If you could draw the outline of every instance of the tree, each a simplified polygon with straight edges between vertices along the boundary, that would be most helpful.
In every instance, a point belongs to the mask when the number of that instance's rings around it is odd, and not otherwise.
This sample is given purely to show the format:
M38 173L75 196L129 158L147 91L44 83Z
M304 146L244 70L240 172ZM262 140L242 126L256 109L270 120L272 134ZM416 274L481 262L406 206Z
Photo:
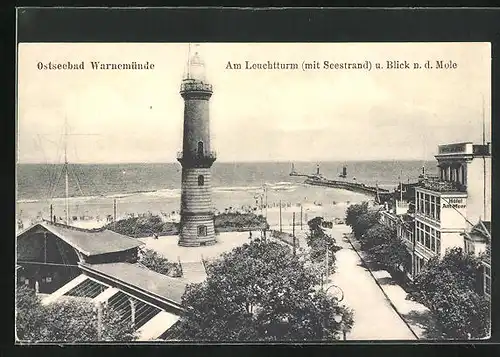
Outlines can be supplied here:
M409 265L411 268L411 258L403 241L396 237L391 237L387 240L377 245L371 247L367 252L378 262L386 266L387 268L397 270L400 266L407 270Z
M161 255L155 251L150 249L145 249L140 252L139 262L148 268L156 272L173 277L182 277L182 271L180 265L177 263L170 262L169 260Z
M346 213L346 224L351 226L353 232L355 236L360 240L367 230L378 222L379 215L378 211L369 210L368 202L362 202L364 203L351 205L347 208Z
M334 318L334 313L342 313L349 329L352 325L352 312L347 308L339 305L335 299L315 290L320 278L304 266L304 261L293 255L289 247L275 242L264 242L257 239L224 254L220 259L208 265L207 280L201 283L189 285L182 299L186 312L181 318L178 328L184 339L191 340L229 341L276 341L291 340L300 341L324 339L329 340L337 339L340 327Z
M16 325L17 335L20 340L32 342L90 342L98 340L97 327L97 312L95 306L92 302L76 298L70 298L66 301L56 302L43 306L33 290L22 287L17 289ZM102 341L129 341L135 339L134 330L130 323L123 321L119 313L108 307L103 309L102 324Z
M315 217L308 222L309 229L309 233L306 237L307 244L310 249L310 257L313 263L323 263L326 259L326 252L328 248L328 255L329 253L328 262L329 272L330 274L334 272L335 262L335 253L342 248L336 245L336 239L326 233L322 227L324 220L322 217Z
M447 251L442 260L436 257L429 260L419 275L415 278L414 285L415 290L410 294L411 298L428 307L435 315L447 336L451 338L466 339L470 333L471 338L480 338L488 335L490 326L489 303L486 299L475 291L481 262L474 255L464 254L461 248L454 248Z
M366 230L362 237L360 239L363 249L368 250L381 245L388 242L392 238L396 236L396 230L388 227L377 222Z
M346 214L346 218L345 220L347 225L350 225L352 228L356 223L357 219L362 215L368 213L368 202L362 202L364 203L349 205L351 206L347 207Z

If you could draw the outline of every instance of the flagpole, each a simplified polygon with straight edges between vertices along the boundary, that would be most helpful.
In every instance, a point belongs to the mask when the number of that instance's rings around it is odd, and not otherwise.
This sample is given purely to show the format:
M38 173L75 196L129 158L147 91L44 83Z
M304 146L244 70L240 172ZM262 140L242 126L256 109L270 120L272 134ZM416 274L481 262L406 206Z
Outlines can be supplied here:
M190 67L191 51L191 43L188 43L188 50L187 67L187 79L190 79Z
M482 95L482 122L483 126L482 135L482 142L484 146L485 144L485 119L484 102L484 95Z
M484 155L483 157L483 219L487 220L486 213L486 160ZM484 94L482 94L482 121L483 125L482 136L483 146L486 144L485 139L485 120L484 99Z
M400 180L400 199L401 203L403 199L403 195L402 191L403 193L402 182L402 171L401 169Z
M66 216L65 214L66 221L66 225L69 225L69 216L70 218L69 211L69 184L68 169L67 148L68 143L67 142L68 138L67 127L67 118L65 115L64 134L64 159L65 181L65 204Z

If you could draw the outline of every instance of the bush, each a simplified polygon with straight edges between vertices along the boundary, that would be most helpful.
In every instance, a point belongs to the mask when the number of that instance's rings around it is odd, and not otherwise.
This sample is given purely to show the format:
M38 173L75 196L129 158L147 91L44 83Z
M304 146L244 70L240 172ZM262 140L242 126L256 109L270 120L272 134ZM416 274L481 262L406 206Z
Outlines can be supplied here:
M257 230L268 229L269 226L264 216L251 213L233 213L229 212L227 213L222 213L215 216L215 227L216 231L223 231L252 230Z
M30 342L94 342L98 340L97 310L92 302L75 298L65 301L52 303L46 306L42 305L34 291L25 287L17 287L16 320L17 336L20 340ZM102 341L130 341L136 338L134 330L130 323L122 320L122 316L116 311L108 307L103 309L102 329Z
M155 234L159 236L179 235L180 223L170 222L163 222L161 218L156 215L148 214L143 216L132 217L107 224L105 228L127 236L138 238L149 237ZM216 232L223 231L259 230L270 228L264 216L251 213L222 213L214 217L214 223Z
M177 235L179 232L179 223L169 222L163 222L160 216L155 215L149 214L144 216L132 217L111 223L105 226L105 228L130 237L140 238L145 237L149 237L155 234L158 235Z
M173 277L182 277L182 270L179 263L175 263L171 262L166 258L161 255L155 251L150 249L145 249L140 251L139 262L145 266L149 269L159 273Z

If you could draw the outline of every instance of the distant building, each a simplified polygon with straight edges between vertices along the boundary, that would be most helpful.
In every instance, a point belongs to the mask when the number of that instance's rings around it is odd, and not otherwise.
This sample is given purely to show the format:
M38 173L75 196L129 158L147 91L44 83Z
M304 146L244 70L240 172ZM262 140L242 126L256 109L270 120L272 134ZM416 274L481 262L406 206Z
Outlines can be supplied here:
M436 177L425 177L421 184L415 188L416 211L415 216L415 234L416 242L415 247L414 274L418 274L426 262L435 255L443 256L447 248L456 247L464 247L463 233L480 219L489 221L491 214L491 151L490 142L486 145L476 145L469 142L457 144L440 145L436 157L440 174Z

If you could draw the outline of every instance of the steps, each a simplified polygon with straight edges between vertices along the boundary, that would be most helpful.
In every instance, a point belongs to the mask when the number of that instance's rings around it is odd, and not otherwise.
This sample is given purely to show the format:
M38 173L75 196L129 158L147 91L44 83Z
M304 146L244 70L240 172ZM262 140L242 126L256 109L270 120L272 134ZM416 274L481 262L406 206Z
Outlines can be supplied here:
M188 281L191 283L197 283L201 282L205 280L207 276L206 274L205 267L201 260L196 262L181 262L183 277L183 279Z

